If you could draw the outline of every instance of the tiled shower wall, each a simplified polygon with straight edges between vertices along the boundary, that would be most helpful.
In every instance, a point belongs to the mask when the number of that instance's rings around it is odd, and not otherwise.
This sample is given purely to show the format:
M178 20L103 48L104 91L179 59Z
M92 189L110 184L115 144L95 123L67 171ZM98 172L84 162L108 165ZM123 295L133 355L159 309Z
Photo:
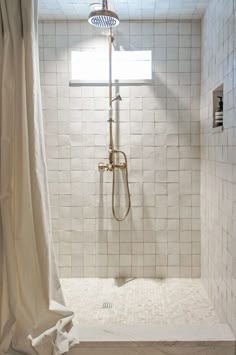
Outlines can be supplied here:
M236 17L236 1L230 0L212 0L203 20L202 35L202 88L201 111L201 193L202 276L210 297L223 319L227 319L236 334L236 94ZM212 128L213 117L212 106L212 90L224 83L224 131Z
M123 99L116 108L114 132L116 146L125 151L128 157L130 186L132 205L131 212L126 220L120 223L114 220L111 209L111 185L112 177L110 172L99 173L97 169L98 162L107 160L107 113L108 91L107 87L69 87L70 71L70 51L74 49L91 51L92 56L96 50L107 49L107 33L101 30L94 29L85 22L42 22L40 26L40 56L47 156L54 239L60 272L62 277L200 277L200 224L199 219L200 179L200 131L199 124L200 90L201 26L199 22L124 22L114 31L116 50L152 50L153 58L153 84L145 86L122 86L117 88ZM121 195L121 205L125 204L124 195Z

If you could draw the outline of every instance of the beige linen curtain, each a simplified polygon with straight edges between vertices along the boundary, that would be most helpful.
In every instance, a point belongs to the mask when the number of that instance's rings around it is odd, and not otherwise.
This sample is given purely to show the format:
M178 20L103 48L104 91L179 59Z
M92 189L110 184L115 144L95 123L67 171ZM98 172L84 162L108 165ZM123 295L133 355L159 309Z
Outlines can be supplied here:
M71 321L73 314L65 307L54 259L52 247L52 241L45 158L38 57L37 26L37 0L0 0L0 136L1 140L0 153L0 354L38 354L42 355L61 354L69 350L69 347L76 343L76 339L70 339L68 332L72 325Z

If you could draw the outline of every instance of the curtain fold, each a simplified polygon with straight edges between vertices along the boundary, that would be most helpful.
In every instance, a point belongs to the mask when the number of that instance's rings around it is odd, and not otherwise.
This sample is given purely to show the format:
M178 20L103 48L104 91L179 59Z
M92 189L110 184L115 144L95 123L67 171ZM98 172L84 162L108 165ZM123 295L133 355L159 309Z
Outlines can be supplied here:
M0 163L0 318L0 354L29 354L56 355L66 353L72 345L78 343L77 339L71 339L69 334L72 324L73 313L65 307L56 267L52 244L52 235L47 180L41 98L39 71L37 29L37 0L0 0Z

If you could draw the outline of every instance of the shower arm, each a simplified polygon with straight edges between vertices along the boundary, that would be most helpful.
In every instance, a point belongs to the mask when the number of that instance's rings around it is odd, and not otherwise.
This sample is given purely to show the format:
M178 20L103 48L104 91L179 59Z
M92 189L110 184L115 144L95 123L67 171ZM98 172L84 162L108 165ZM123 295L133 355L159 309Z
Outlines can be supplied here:
M107 0L103 0L102 7L103 10L108 10L108 7Z

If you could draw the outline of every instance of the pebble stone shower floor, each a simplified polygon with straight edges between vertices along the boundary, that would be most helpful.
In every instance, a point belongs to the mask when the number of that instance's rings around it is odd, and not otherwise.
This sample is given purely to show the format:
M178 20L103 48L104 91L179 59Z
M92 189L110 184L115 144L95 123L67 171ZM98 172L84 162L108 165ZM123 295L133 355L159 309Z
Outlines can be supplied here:
M74 321L75 324L91 325L108 323L119 324L149 324L174 325L199 324L204 325L219 324L220 321L215 311L213 306L208 298L200 279L98 279L81 279L74 279L61 279L62 286L67 306L75 312Z

